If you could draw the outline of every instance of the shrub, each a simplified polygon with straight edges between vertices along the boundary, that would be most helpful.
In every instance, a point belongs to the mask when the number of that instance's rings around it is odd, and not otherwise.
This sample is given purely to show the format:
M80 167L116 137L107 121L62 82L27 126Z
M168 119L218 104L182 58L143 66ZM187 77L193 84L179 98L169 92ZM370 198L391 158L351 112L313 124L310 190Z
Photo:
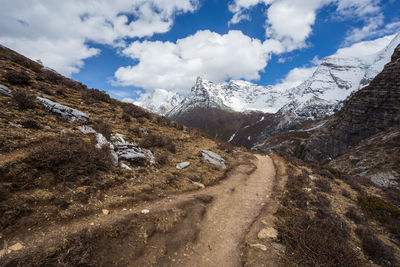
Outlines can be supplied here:
M29 119L27 120L26 120L21 123L23 126L23 127L32 129L36 129L37 130L42 128L40 124L38 124L35 120Z
M38 74L37 79L37 80L51 83L56 84L60 84L63 78L63 77L54 71L46 69L44 69Z
M220 140L217 141L218 149L219 149L224 151L228 153L231 153L234 149L234 148L230 143Z
M151 134L149 134L144 137L144 139L140 142L139 146L144 147L142 148L159 147L164 147L169 151L173 153L177 152L176 151L176 148L174 143L173 143L172 139L168 137Z
M90 104L97 103L101 102L110 103L112 102L110 96L106 93L102 91L95 89L85 89L87 90L82 90L81 93L82 97L86 104Z
M93 128L98 132L102 134L103 134L104 138L105 136L107 140L111 140L110 139L112 133L112 129L111 125L101 120L96 120L94 123Z
M279 236L286 248L286 255L285 260L297 266L359 266L361 265L356 253L349 245L347 241L349 234L349 229L345 222L336 215L323 211L318 212L316 216L312 217L301 211L296 211L293 209L286 209L279 212L285 220L278 223Z
M36 104L35 105L35 100L34 96L26 92L26 90L25 90L19 89L21 90L16 90L13 94L13 96L20 110L31 109L35 108Z
M380 265L387 266L396 266L397 261L394 256L394 251L392 247L386 245L379 239L369 230L365 228L357 228L355 231L359 237L362 243L362 248L365 254L372 260Z
M74 137L57 137L43 140L34 148L29 156L22 164L23 168L14 168L14 166L9 166L8 175L4 178L12 183L15 189L28 189L34 187L51 187L60 183L71 182L80 185L80 178L90 179L91 183L95 183L98 178L97 171L106 171L112 168L109 151L105 149L99 149L95 148L94 143L87 143L80 138Z
M322 179L318 179L315 181L315 185L323 192L331 192L332 190L330 183L326 179L320 178Z
M169 160L168 159L169 155L168 152L165 152L161 154L157 159L157 164L161 166L166 164L166 162L167 164Z
M56 94L59 96L65 96L66 92L65 88L62 86L58 86L56 89Z
M359 224L365 222L365 218L359 213L355 207L350 207L347 209L347 213L346 211L345 216L351 220L356 224Z
M138 119L141 118L146 118L150 120L151 120L152 117L150 113L145 110L144 109L132 104L126 103L120 103L122 110L123 108L123 113L130 116Z
M5 75L4 73L4 77L10 84L17 85L30 85L31 80L30 79L29 75L25 72L20 72L13 70L8 70Z

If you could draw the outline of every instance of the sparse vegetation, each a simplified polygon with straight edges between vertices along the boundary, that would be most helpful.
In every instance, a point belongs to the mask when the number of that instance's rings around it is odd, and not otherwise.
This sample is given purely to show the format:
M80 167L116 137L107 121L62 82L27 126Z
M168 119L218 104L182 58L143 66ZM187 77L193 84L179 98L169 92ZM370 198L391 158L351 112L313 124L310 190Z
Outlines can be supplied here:
M99 102L110 103L112 102L110 96L106 93L97 89L87 89L81 91L82 97L84 99L85 103L90 105L91 104L97 103Z
M177 152L176 151L176 147L171 138L170 138L166 136L161 136L153 134L149 134L144 137L144 139L140 142L139 146L144 147L142 148L160 147L164 147L169 151L173 153Z
M394 256L394 252L392 248L383 243L380 239L377 238L373 232L364 227L360 227L355 230L356 233L359 237L362 243L362 250L366 253L368 257L376 263L383 266L396 266L397 262Z
M21 124L23 127L33 129L38 130L42 128L41 125L34 120L32 119L26 119L28 120L24 120Z
M30 85L31 81L31 80L28 74L24 71L8 70L4 75L4 77L10 84L15 85Z
M94 121L94 123L93 128L98 132L102 134L103 134L104 138L105 136L107 140L111 140L110 139L112 132L112 126L104 121L99 119L99 120Z
M36 104L35 103L35 97L31 94L26 91L27 90L21 89L17 89L13 94L13 96L20 110L31 109L35 108Z
M120 105L123 110L123 116L130 116L137 119L142 118L146 118L150 120L151 118L151 114L147 111L135 105L127 103L120 103Z

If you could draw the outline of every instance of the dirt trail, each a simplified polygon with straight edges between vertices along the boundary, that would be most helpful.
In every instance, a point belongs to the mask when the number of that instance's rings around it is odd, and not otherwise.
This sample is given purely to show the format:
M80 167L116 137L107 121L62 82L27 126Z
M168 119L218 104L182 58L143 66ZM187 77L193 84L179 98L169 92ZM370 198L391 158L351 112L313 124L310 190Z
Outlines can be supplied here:
M186 202L197 198L202 195L211 196L213 200L207 206L204 218L196 222L199 232L195 240L178 249L172 256L168 256L167 261L174 266L240 266L240 247L251 224L258 216L263 206L269 198L272 191L275 178L275 169L271 157L258 155L254 162L257 168L251 173L254 168L249 164L240 165L230 172L229 176L218 184L201 190L170 196L160 200L149 202L144 202L124 210L111 210L109 215L97 214L72 221L62 226L56 225L33 231L28 235L22 235L15 240L25 245L23 249L8 255L15 259L25 255L34 253L39 250L43 251L50 247L56 247L65 238L80 232L98 228L105 228L133 215L146 216L140 213L144 209L149 209L150 213L171 210ZM148 261L145 266L152 266Z
M207 211L206 216L201 225L201 231L195 244L187 246L176 261L178 266L240 266L240 246L247 231L251 223L258 215L270 194L273 186L275 171L273 163L270 157L257 155L257 169L252 174L248 175L244 172L235 172L229 179L225 180L218 186L210 189L208 193L214 196L214 201Z

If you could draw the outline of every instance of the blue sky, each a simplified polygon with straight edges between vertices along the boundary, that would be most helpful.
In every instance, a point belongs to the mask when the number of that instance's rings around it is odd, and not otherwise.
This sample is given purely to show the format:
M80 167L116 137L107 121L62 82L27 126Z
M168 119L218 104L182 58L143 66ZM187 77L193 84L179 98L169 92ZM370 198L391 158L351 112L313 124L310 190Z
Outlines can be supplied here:
M163 89L184 94L188 92L198 76L218 82L230 79L242 79L265 85L280 83L289 77L300 81L309 76L319 59L334 54L340 48L393 34L400 30L400 1L390 0L235 0L118 0L114 1L96 0L81 1L77 0L68 0L61 3L47 0L30 1L28 6L26 0L0 0L2 7L0 14L0 43L34 59L40 59L44 64L93 88L103 90L120 99L125 97L136 98L140 92L150 92L156 89Z

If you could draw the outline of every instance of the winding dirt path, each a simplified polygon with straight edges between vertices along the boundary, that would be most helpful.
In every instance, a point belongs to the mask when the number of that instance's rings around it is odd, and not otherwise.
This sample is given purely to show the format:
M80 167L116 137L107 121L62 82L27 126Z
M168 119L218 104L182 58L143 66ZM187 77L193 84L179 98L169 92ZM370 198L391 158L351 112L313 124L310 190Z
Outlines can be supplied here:
M269 156L257 155L253 163L257 168L252 168L251 164L244 164L240 165L230 172L229 176L218 184L201 190L171 196L156 201L144 202L129 208L129 210L111 210L111 215L105 216L101 214L97 214L72 221L62 226L56 225L43 229L39 229L30 235L21 237L18 239L25 247L9 257L18 258L26 253L31 254L59 244L66 237L87 229L96 227L103 228L117 223L127 217L136 214L141 214L142 209L148 209L153 212L170 210L186 201L192 200L204 195L212 197L212 202L208 205L203 219L197 222L199 230L197 238L179 249L170 259L174 266L217 266L221 267L228 266L241 266L240 249L247 232L252 223L257 217L265 204L270 198L275 178L275 170L273 162Z
M223 181L220 185L205 191L214 197L214 201L208 209L205 217L201 225L201 230L196 243L186 247L176 261L178 266L240 266L240 247L250 225L260 212L271 192L275 175L275 171L273 163L270 157L266 156L257 155L256 169L253 173L249 175L244 171L239 170L233 174L228 179Z

